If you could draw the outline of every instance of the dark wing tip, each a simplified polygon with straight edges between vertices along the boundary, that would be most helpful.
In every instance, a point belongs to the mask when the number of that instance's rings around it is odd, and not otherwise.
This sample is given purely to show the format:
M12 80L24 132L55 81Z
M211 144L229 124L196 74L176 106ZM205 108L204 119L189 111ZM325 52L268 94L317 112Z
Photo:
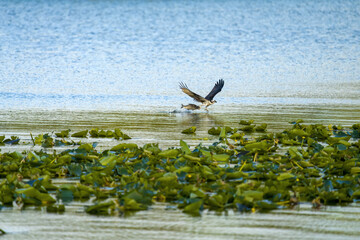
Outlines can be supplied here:
M215 84L213 88L209 94L205 97L205 99L210 100L212 100L215 96L215 95L221 91L224 85L224 81L223 79L219 79Z
M186 88L187 89L188 89L187 85L182 82L179 82L179 85L180 89Z
M217 85L221 85L221 87L224 86L224 80L223 79L219 79L217 83L215 84Z
M222 87L223 89L224 84L224 80L222 79L220 79L216 82L215 87L218 91L221 91Z

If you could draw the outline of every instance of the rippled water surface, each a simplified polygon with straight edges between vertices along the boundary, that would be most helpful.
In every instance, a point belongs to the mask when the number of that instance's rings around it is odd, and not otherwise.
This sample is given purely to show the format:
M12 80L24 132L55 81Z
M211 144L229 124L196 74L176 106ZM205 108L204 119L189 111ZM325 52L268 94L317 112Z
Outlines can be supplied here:
M34 212L28 211L16 213L12 211L2 210L0 224L11 233L1 239L107 239L115 237L129 239L237 239L341 239L357 239L360 233L359 226L359 207L330 207L326 210L319 212L310 209L310 206L303 206L301 211L293 210L274 211L266 214L236 214L232 212L225 214L206 213L200 218L196 218L185 215L176 210L166 210L162 205L151 210L140 212L133 216L125 218L109 217L97 217L85 215L80 212L72 212L62 215L48 214L40 211ZM5 217L11 221L4 221Z
M0 2L0 62L1 86L0 90L1 108L31 108L42 107L60 109L119 109L146 106L177 106L190 100L178 90L178 81L184 81L194 91L205 96L219 77L225 79L225 88L219 96L219 105L251 101L250 97L283 98L286 103L294 98L335 99L340 103L352 100L359 105L360 73L360 5L358 1L248 1L55 1L4 1Z
M360 1L310 1L233 1L229 0L177 1L13 1L1 0L0 5L0 135L18 135L22 140L30 141L30 132L36 134L68 129L75 131L98 127L104 129L120 128L132 137L130 141L140 144L159 142L161 147L177 146L180 139L185 139L192 147L201 142L208 144L214 139L206 133L211 126L223 125L236 126L241 119L254 119L258 123L268 122L270 131L279 131L289 126L288 122L301 118L310 123L351 125L360 121ZM30 209L23 211L5 208L0 211L0 228L9 233L0 239L105 239L116 237L131 239L356 239L360 234L360 206L330 207L315 212L308 204L301 204L299 209L250 214L229 213L225 214L206 213L200 218L194 218L161 205L126 218L89 216L83 212L83 203L73 203L63 215L48 214L41 210ZM218 102L209 108L210 112L191 113L180 110L180 106L193 101L178 88L178 82L183 81L194 91L205 96L220 77L225 80L225 87L215 98ZM180 131L191 126L197 126L197 136L183 136ZM1 151L25 150L32 147L28 145L1 147ZM115 140L99 139L99 149L116 144Z

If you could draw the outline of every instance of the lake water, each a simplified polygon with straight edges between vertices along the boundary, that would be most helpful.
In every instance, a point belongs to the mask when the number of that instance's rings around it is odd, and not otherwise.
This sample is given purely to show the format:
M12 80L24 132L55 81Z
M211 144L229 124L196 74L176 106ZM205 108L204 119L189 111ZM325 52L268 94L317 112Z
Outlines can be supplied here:
M17 135L30 142L30 131L34 134L69 129L75 131L98 127L104 129L120 128L132 137L130 141L140 144L158 141L162 147L178 145L180 139L184 139L192 146L200 142L209 143L213 138L206 133L211 126L223 125L236 126L241 119L255 119L256 123L268 122L270 131L279 131L289 126L287 122L302 118L308 123L337 124L349 126L360 121L360 1L268 1L264 0L250 1L213 0L185 1L35 1L14 1L0 0L0 135ZM305 203L297 210L276 211L268 214L246 214L230 213L226 216L208 213L200 218L193 218L173 210L165 210L165 206L156 206L151 210L139 213L127 218L85 216L81 204L69 207L64 215L47 214L42 211L3 209L0 213L0 228L10 233L1 239L53 239L108 238L112 237L152 239L266 239L270 238L317 239L356 239L360 234L360 206L331 207L315 212ZM178 82L183 81L195 92L205 97L219 78L225 79L225 87L215 98L218 102L209 108L210 112L190 113L180 110L180 105L194 102L178 88ZM197 136L183 136L180 131L191 126L198 126ZM30 146L5 146L0 151L25 150ZM115 144L110 140L100 139L99 148Z

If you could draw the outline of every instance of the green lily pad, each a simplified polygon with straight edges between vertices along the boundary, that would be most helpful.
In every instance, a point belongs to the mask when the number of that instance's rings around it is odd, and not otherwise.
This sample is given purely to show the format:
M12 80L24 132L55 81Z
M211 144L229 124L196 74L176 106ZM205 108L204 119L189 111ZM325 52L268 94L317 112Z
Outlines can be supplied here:
M84 130L84 131L77 132L71 135L71 137L84 138L86 138L88 133L88 130Z
M193 161L198 162L202 160L198 157L192 156L188 154L185 154L183 157L191 161Z
M115 151L127 149L136 149L139 147L136 144L132 143L123 143L119 144L111 148L110 151Z
M217 194L213 196L212 196L208 199L208 203L211 207L212 208L224 208L226 205L228 201L228 197L226 195L222 194Z
M100 137L99 133L99 129L98 128L94 128L90 130L89 133L91 137L95 138Z
M296 176L290 173L284 172L286 173L281 173L277 178L278 181L281 181L291 179L295 179L296 177Z
M352 167L351 170L351 174L355 175L356 174L360 174L360 167Z
M191 154L191 152L188 145L187 144L187 143L182 140L180 140L180 145L183 152L187 154Z
M292 129L288 132L288 136L291 138L299 137L303 138L301 137L306 137L310 136L310 134L301 129Z
M200 215L200 211L203 204L203 200L200 200L200 199L196 201L191 203L184 208L183 212L186 213L190 214L191 215L198 216Z
M70 130L64 130L58 133L55 133L56 137L65 138L67 138L69 135Z
M125 210L130 211L135 211L146 210L147 208L147 206L137 202L136 200L128 198L125 198L124 200L124 204L123 206Z
M296 147L290 147L288 150L289 154L291 159L295 159L298 160L303 159L303 155L300 152Z
M121 130L117 128L116 127L114 131L115 135L115 138L120 139L120 138L124 140L125 140L131 139L131 137L121 131Z
M245 135L244 133L237 132L233 134L230 136L230 139L234 139L238 140L243 138Z
M244 125L250 125L255 121L253 120L248 120L250 121L242 120L239 122L239 124Z
M196 127L194 126L191 127L182 131L181 133L186 134L194 134L196 131Z
M248 191L245 191L240 195L244 197L245 201L251 202L259 200L262 200L264 196L264 193L260 191L250 190L246 190Z
M83 149L87 152L91 152L89 151L93 150L93 145L92 145L88 143L84 144L83 144L78 147L78 149Z
M100 215L107 214L105 215L109 214L110 210L111 207L115 206L115 205L114 201L108 201L106 202L98 203L94 205L90 206L89 205L86 209L86 212L90 214L102 214Z
M110 156L103 157L99 159L99 161L102 165L106 166L104 165L109 165L111 163L116 162L117 156L115 155L108 155Z
M25 199L28 200L34 199L39 201L40 204L47 204L56 202L54 198L52 198L49 194L45 193L42 193L38 190L33 187L29 187L29 188L22 189L18 189L14 192L19 196L20 196Z
M255 127L255 131L258 132L265 132L267 127L267 124L265 123L263 123L259 126Z
M246 132L250 133L255 131L255 126L257 125L249 125L245 126L239 129L241 130L245 132Z
M208 134L213 135L219 136L218 135L220 134L221 130L221 128L220 127L214 128L216 127L213 127L208 130Z
M230 156L227 154L213 154L212 156L213 160L223 162L227 162L229 160Z
M255 152L262 151L267 152L272 145L273 144L271 144L266 141L260 141L262 142L249 143L244 146L244 148L248 151Z
M62 204L61 204L57 206L55 205L50 205L46 207L46 211L50 213L61 213L65 212L65 206Z
M158 156L168 158L176 158L178 156L179 152L177 149L168 149L170 150L161 151L158 155Z

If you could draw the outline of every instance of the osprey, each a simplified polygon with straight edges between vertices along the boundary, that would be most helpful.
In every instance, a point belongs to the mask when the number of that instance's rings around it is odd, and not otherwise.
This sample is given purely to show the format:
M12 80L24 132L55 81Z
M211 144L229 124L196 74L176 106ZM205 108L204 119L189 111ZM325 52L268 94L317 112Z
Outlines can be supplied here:
M179 85L181 90L188 95L198 102L202 103L202 105L200 106L194 105L196 104L191 104L184 106L183 105L181 106L187 109L192 110L200 109L200 107L203 106L205 106L205 110L208 111L207 108L209 106L217 102L214 100L213 99L217 93L219 93L222 89L224 85L224 82L221 78L219 81L215 83L215 85L211 91L205 98L191 91L187 86L187 85L181 82L180 83Z

